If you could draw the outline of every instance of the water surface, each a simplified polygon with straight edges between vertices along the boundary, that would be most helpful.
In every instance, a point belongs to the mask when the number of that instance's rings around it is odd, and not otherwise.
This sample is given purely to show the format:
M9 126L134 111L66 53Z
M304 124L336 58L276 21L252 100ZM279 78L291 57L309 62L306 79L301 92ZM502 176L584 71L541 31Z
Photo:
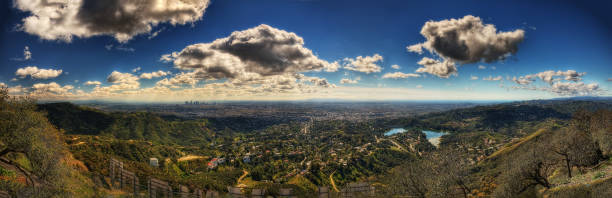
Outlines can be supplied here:
M440 138L444 135L448 134L449 133L432 131L426 130L421 131L426 135L426 137L434 146L438 146L440 142ZM406 132L407 131L403 128L393 128L383 134L386 136L389 136L400 133Z

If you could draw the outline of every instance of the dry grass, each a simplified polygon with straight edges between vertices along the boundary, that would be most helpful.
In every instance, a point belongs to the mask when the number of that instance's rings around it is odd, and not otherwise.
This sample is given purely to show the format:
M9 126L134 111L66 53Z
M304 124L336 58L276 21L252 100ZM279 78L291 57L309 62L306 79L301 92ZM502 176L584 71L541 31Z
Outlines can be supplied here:
M188 161L200 159L206 159L210 157L205 156L191 155L187 155L182 157L181 157L177 160L180 162L184 161Z
M525 143L539 136L545 132L547 131L544 129L539 129L539 130L527 136L520 139L516 142L512 142L505 145L501 148L486 158L487 160L496 158L496 157L510 152L516 149Z

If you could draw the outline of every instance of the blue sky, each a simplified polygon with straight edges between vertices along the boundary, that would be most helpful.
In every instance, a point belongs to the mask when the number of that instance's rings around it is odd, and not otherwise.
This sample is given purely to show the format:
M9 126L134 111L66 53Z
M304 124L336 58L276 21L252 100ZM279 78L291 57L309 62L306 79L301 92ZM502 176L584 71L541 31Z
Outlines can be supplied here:
M525 1L381 1L297 0L261 1L239 0L214 0L196 10L185 8L192 15L180 16L167 15L153 19L144 12L132 23L148 25L151 29L130 28L129 38L120 38L115 35L124 21L117 21L94 18L86 23L81 21L45 27L43 19L27 25L24 19L34 16L40 18L48 16L39 11L56 9L45 5L24 4L21 0L13 1L2 1L0 43L0 82L8 86L14 95L30 95L45 100L75 100L96 99L120 101L242 100L291 100L314 99L381 100L518 100L590 95L610 96L612 72L611 19L606 17L606 2ZM189 62L181 51L194 44L209 44L218 39L228 38L235 31L257 30L258 27L268 30L294 34L304 40L297 47L313 51L310 56L325 62L320 65L281 64L282 73L262 73L257 69L266 68L265 62L249 62L237 55L247 72L219 75L212 72L210 63L186 66L182 60ZM427 21L440 22L453 19L466 20L468 15L476 17L482 25L493 24L497 33L523 31L515 45L517 50L495 57L493 61L466 61L444 54L443 49L425 47L422 54L408 51L406 47L428 41L420 32ZM457 71L445 74L417 71L425 66L417 63L426 57L440 62L449 60ZM350 70L368 63L378 66L380 71ZM415 74L406 78L382 78L386 73ZM102 9L79 10L79 13L109 15ZM359 56L372 58L378 54L383 60L357 62ZM165 74L147 79L142 74L161 70ZM169 61L160 61L162 55L176 53ZM191 74L188 82L179 80L179 74ZM26 59L23 51L27 45L32 58ZM483 80L489 76L502 78L495 81ZM257 79L246 82L245 77L255 75ZM335 71L323 71L337 63ZM521 76L529 80L525 83L519 83ZM341 83L343 78L357 83ZM187 21L172 24L175 19ZM400 69L392 69L391 65L399 65ZM76 20L65 16L64 21ZM272 54L286 59L283 54ZM553 80L544 80L548 74ZM86 81L99 82L85 85ZM142 5L136 9L149 9ZM493 44L479 43L489 47ZM71 40L62 36L71 35ZM61 35L53 31L64 31Z

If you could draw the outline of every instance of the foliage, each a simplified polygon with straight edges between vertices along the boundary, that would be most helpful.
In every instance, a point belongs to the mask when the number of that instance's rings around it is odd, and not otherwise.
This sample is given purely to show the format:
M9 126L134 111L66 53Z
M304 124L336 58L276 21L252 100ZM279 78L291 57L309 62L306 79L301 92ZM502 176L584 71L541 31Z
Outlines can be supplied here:
M74 196L74 189L81 188L88 188L92 186L85 187L83 183L79 182L75 182L74 176L80 174L66 164L68 158L67 151L62 140L62 135L46 118L44 114L36 111L35 101L28 98L9 97L6 87L0 90L0 146L1 144L0 156L4 162L13 166L20 170L19 174L24 175L27 179L27 187L19 188L15 186L8 186L9 189L3 189L20 196L43 197L53 197L57 196L66 197ZM21 162L15 161L15 156L23 156Z
M143 140L166 144L198 145L207 144L215 134L208 127L209 124L207 119L183 120L174 119L170 121L164 119L158 115L152 113L142 112L117 112L109 113L90 108L77 106L70 103L50 103L39 105L40 109L48 112L48 118L53 124L59 128L64 129L67 134L96 135L105 135L124 140Z

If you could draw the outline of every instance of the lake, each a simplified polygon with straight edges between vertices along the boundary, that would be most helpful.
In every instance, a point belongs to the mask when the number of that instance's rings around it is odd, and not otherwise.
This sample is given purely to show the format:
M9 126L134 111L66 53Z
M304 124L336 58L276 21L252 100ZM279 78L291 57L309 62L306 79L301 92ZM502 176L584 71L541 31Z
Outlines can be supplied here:
M389 136L400 133L406 132L407 131L403 128L392 128L392 129L384 133L385 136Z
M434 146L438 146L440 142L440 137L449 133L440 132L424 130L422 131L426 136L426 137ZM383 134L386 136L389 136L400 133L406 132L407 131L403 128L393 128Z
M429 142L433 145L437 147L439 146L440 142L441 136L448 134L449 133L439 132L423 130L422 132L425 134Z
M422 132L426 135L427 139L438 138L444 135L448 134L449 133L439 132L423 130Z

